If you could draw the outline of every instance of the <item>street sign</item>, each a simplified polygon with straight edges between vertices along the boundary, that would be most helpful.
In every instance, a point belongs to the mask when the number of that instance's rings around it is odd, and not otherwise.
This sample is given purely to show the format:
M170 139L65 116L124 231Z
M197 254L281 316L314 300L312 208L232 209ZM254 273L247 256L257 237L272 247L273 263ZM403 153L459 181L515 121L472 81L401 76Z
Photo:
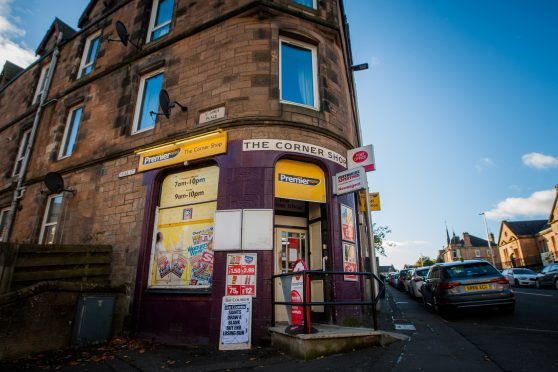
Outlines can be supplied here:
M373 171L375 170L375 161L373 145L368 145L347 151L347 168L352 169L361 166L365 168L366 172Z
M351 169L336 174L333 178L334 194L341 195L357 191L366 188L367 182L366 177L366 173L363 167L359 167L357 168Z
M380 197L379 192L371 192L373 193L369 193L370 203L370 210L373 211L380 211L381 209ZM361 213L366 211L366 196L363 191L359 195L359 199L360 203L359 204Z

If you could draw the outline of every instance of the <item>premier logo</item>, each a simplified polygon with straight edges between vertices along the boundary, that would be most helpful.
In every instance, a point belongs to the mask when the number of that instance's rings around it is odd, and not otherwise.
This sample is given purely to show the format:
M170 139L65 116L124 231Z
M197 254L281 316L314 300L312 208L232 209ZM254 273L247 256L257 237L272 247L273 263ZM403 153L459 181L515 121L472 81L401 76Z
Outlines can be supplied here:
M155 155L151 156L146 156L143 160L143 165L147 165L167 160L174 158L180 153L180 149L178 149L172 151Z
M295 184L313 186L320 184L320 180L318 179L311 178L291 175L279 173L278 177L278 181L281 182L291 183Z

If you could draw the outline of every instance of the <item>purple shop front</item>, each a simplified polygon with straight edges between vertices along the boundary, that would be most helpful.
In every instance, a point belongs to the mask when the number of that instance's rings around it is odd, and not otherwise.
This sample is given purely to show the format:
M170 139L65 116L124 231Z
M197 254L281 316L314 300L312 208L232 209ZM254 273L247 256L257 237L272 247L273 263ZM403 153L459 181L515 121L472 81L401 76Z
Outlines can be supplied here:
M219 338L222 299L226 292L227 276L227 253L253 253L257 254L256 291L252 306L252 340L256 343L267 336L274 310L276 322L288 322L288 312L285 306L272 306L272 292L278 301L284 300L284 292L279 280L272 282L271 277L276 274L290 272L296 260L304 259L311 270L358 271L361 262L358 211L353 194L338 196L332 194L331 176L346 169L344 156L317 145L278 139L234 140L227 143L226 153L148 170L143 174L147 194L133 308L133 328L137 336L175 343L217 343ZM213 248L215 210L273 210L273 233L271 246L256 250L218 251ZM360 300L364 297L360 278L351 276L330 278L311 276L312 301ZM361 317L361 309L357 307L317 307L312 308L312 321L339 324L347 317ZM257 229L260 222L254 221L251 227Z

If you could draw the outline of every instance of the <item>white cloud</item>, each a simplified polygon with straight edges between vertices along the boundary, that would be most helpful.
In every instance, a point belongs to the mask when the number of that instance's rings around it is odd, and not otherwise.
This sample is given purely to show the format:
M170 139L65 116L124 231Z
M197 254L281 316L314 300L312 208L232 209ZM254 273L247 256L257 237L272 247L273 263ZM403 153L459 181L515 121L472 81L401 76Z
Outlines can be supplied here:
M10 4L13 0L0 0L0 69L2 68L6 60L8 60L24 68L33 62L36 58L33 51L21 43L18 43L15 39L23 37L25 35L25 31L17 26L13 21L17 22L17 18L11 16L11 9Z
M414 245L425 245L430 243L426 241L416 240L395 241L390 240L386 240L384 244L388 247L400 247Z
M525 165L538 169L546 169L554 167L558 167L558 158L553 156L541 154L541 153L532 152L522 156L522 160Z
M488 157L483 157L477 161L477 163L475 166L476 170L480 172L484 169L490 167L495 167L496 165L492 159Z
M486 212L486 218L493 220L498 220L514 218L521 216L525 217L548 216L554 200L556 193L554 189L548 190L538 191L526 198L507 198L497 204L496 208Z

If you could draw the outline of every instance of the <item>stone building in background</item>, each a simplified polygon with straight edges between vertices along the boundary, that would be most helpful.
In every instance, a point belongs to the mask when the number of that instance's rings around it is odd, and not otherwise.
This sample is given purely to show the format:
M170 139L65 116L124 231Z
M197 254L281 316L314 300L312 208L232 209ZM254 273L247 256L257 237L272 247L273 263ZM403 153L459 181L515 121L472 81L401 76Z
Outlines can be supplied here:
M331 177L346 168L346 150L361 146L348 32L342 1L162 0L91 0L74 30L56 18L37 50L40 58L24 70L9 76L0 89L0 140L5 154L0 160L0 211L2 240L18 243L59 244L107 244L112 246L111 284L128 286L127 296L116 305L114 326L117 333L124 329L160 340L209 342L218 339L222 298L228 290L254 294L253 339L265 337L272 318L272 275L292 270L294 261L304 258L311 269L343 270L348 260L363 262L358 212L352 194L338 197L332 193ZM271 219L246 218L246 242L227 251L214 250L213 237L223 233L215 228L215 212L239 210L246 216L271 215ZM361 284L357 278L340 278L327 282L318 277L312 281L313 300L362 299ZM227 283L228 253L256 253L255 288ZM360 307L331 308L316 308L311 317L317 321L340 323L344 318L360 316ZM58 172L71 192L49 193L42 182L48 172ZM159 93L166 90L172 107L168 118L160 113ZM126 44L116 42L116 23L121 21L130 35ZM286 313L277 309L277 320L286 320ZM282 300L282 291L277 287L276 300Z
M494 263L497 268L501 268L501 260L493 234L490 234L491 241L489 246L488 241L469 234L470 233L464 232L461 239L453 233L452 238L447 233L447 244L443 249L439 251L438 257L442 259L445 262L451 262L463 260L482 259L492 263L492 250L494 253Z

